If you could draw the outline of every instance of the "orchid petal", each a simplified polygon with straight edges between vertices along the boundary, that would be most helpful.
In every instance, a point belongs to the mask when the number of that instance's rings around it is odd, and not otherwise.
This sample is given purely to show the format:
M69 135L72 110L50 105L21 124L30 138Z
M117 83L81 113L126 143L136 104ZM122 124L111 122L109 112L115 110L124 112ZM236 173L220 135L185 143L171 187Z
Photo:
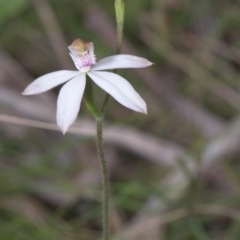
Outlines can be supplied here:
M61 88L58 98L57 103L57 114L56 118L57 120L57 124L63 133L64 135L68 129L74 122L77 117L78 113L80 109L80 105L85 87L86 81L86 76L85 74L81 74L68 82Z
M148 61L147 59L131 55L121 54L117 55L115 55L113 56L107 57L99 61L94 65L92 67L92 71L99 70L115 69L126 68L143 68L152 65L152 62Z
M138 112L147 113L147 109L145 101L141 98L139 94L135 91L128 81L122 77L116 74L107 72L101 72L96 71L92 72L87 73L92 80L100 87L112 96L113 98L126 107Z
M79 71L75 71L61 70L62 71L58 71L47 74L42 76L38 78L29 85L27 87L23 92L22 94L25 95L33 95L41 93L53 88L65 82L78 75L79 73Z

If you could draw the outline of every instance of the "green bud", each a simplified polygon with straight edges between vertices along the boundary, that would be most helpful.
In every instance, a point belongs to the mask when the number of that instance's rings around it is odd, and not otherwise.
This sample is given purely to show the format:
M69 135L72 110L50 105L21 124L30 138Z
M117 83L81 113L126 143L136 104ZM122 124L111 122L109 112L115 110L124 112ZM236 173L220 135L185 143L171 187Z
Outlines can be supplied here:
M119 54L121 49L123 34L124 17L125 7L124 0L115 0L115 10L116 14L117 30L117 48L116 53Z
M115 0L115 6L116 18L117 24L119 24L123 25L124 19L124 11L125 9L124 0Z

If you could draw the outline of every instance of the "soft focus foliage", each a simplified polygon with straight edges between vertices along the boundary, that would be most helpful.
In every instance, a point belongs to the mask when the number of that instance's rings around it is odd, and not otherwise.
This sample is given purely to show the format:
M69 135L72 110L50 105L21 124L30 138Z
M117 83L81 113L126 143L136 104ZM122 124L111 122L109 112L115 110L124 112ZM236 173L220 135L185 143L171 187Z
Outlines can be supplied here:
M150 69L119 70L119 74L130 81L148 105L148 115L139 114L125 108L113 100L109 103L105 120L105 146L111 174L112 196L111 228L113 239L190 240L231 240L240 239L240 150L240 29L240 2L231 0L208 1L152 0L125 1L125 16L123 53L141 56L155 63ZM94 43L97 60L114 54L116 46L116 28L114 10L114 1L36 0L0 0L0 116L1 148L0 193L0 239L13 240L86 240L99 239L101 235L100 220L101 180L94 139L94 120L83 103L76 125L64 138L55 126L56 100L60 87L39 96L20 96L23 89L36 78L46 73L64 69L76 70L69 56L67 47L74 39L81 38ZM94 86L94 95L99 107L105 96L102 90Z

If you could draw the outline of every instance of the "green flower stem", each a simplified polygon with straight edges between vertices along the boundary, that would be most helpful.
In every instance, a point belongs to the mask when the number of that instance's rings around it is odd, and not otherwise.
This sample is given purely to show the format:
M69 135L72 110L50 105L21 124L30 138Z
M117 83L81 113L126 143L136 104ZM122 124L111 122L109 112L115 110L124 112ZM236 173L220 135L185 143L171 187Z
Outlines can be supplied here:
M102 132L103 118L98 118L99 119L96 119L97 128L96 126L97 136L97 146L99 158L102 170L103 180L103 205L102 209L103 225L103 240L109 240L109 212L110 192L110 184L108 170L105 158L104 150L103 145L103 136Z
M106 162L105 157L103 145L103 136L102 132L103 119L103 115L98 109L94 102L92 91L92 87L91 80L87 78L85 92L84 96L86 105L89 110L96 119L96 138L98 153L99 159L100 161L103 178L103 205L102 209L103 209L102 215L103 221L102 220L103 228L103 240L109 240L109 209L110 193L110 189L109 176ZM106 110L106 105L105 108Z
M92 84L91 80L87 77L86 82L86 84L84 96L85 102L88 109L96 119L98 119L102 118L103 115L102 114L98 109L94 102L92 91Z
M125 5L124 0L115 0L115 8L117 27L117 39L116 50L116 54L118 54L121 52L121 48L123 39L123 31L124 21ZM101 108L101 112L104 116L108 103L109 99L110 99L110 95L106 93L104 101ZM115 73L117 73L117 70L112 71Z
M101 112L104 116L108 103L109 99L110 99L110 95L107 93L105 96L104 101L101 108Z
M110 94L106 94L105 98L102 105L100 112L97 109L94 103L92 95L92 89L87 80L88 95L87 93L87 103L89 109L95 117L96 119L97 142L97 146L99 158L101 164L103 179L103 209L102 207L103 213L102 212L103 220L103 240L109 240L109 213L110 191L110 184L108 170L105 158L104 150L103 145L103 120L108 103L110 98ZM125 7L124 0L115 0L115 7L117 27L117 37L116 54L119 54L121 50L123 36L124 14ZM117 69L112 72L117 73Z

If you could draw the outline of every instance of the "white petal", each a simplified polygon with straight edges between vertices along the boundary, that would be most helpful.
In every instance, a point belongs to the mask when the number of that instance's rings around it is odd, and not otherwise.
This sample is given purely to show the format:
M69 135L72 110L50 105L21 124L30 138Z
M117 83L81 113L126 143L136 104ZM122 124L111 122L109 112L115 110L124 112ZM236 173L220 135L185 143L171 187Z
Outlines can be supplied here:
M63 83L80 74L79 71L75 71L61 70L62 71L58 71L47 74L42 76L38 78L29 85L27 87L22 94L25 95L33 95L41 93L53 88Z
M152 62L148 61L147 59L131 55L122 54L116 55L105 58L101 60L91 67L93 71L98 70L116 69L123 68L142 68L147 67L152 65Z
M57 120L57 124L63 133L64 135L68 129L74 122L77 117L78 113L80 109L80 105L85 87L86 81L86 76L85 74L81 74L68 82L61 88L58 98L57 103L57 114L56 118Z
M91 72L87 73L92 80L100 87L103 89L108 93L121 104L135 111L140 112L147 113L147 109L145 101L141 98L139 94L135 91L128 81L126 80L122 77L116 74L107 72L103 72L93 71L95 72Z

